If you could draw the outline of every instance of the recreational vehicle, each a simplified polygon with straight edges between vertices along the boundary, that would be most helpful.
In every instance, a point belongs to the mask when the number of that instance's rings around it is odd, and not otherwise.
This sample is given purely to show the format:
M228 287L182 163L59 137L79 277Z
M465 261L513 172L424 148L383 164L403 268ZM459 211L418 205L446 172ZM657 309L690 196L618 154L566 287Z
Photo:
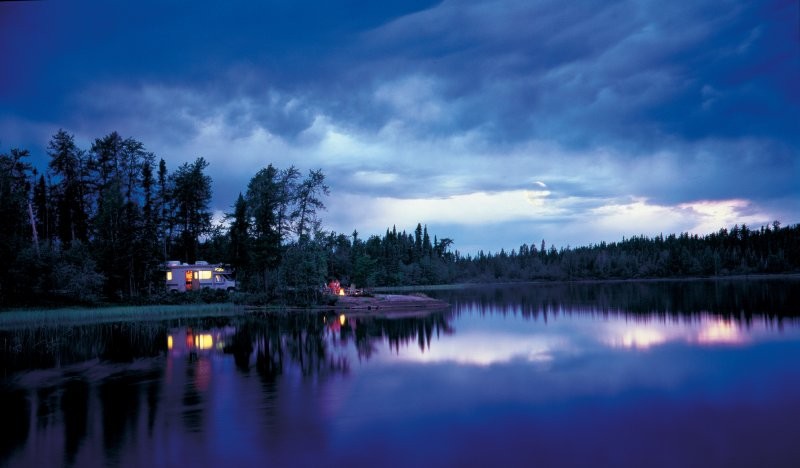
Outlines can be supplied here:
M229 291L235 290L236 284L230 269L220 264L210 264L204 261L198 261L194 264L181 263L180 261L169 261L166 265L166 286L167 290L175 292L182 292L207 288L214 289L221 289Z

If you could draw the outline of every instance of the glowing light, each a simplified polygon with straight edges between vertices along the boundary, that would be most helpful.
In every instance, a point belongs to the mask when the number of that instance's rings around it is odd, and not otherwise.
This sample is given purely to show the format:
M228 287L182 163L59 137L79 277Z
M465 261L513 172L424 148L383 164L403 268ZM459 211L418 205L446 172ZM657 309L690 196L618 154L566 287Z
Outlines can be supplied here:
M345 294L345 292L343 288L340 288L338 294L340 296L344 296Z
M172 350L173 348L173 339L172 335L168 335L167 338L167 344L168 350Z
M173 277L172 271L167 271L166 274L166 280L168 281L172 281Z
M340 314L339 319L340 325L343 326L345 325L346 319L345 315L344 314Z
M203 334L201 335L195 335L194 340L194 346L201 350L211 349L213 346L213 339L212 335L208 334Z

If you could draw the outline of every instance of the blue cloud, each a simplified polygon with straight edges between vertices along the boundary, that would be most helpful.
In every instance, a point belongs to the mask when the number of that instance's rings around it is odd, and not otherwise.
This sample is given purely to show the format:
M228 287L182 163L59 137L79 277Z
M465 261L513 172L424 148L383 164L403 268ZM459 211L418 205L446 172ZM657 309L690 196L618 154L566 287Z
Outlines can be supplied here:
M226 210L251 173L266 162L326 170L335 192L366 197L423 198L529 189L534 180L543 180L556 198L574 198L573 213L585 213L598 201L642 197L655 204L675 205L695 201L745 198L796 218L800 213L786 201L799 199L800 147L800 71L796 1L747 2L742 0L668 2L480 0L381 2L90 2L0 2L0 54L8 66L0 78L0 137L4 146L28 146L42 160L47 136L63 126L85 142L114 130L138 138L173 166L203 154L210 162L218 188L217 207ZM507 229L521 236L528 219Z

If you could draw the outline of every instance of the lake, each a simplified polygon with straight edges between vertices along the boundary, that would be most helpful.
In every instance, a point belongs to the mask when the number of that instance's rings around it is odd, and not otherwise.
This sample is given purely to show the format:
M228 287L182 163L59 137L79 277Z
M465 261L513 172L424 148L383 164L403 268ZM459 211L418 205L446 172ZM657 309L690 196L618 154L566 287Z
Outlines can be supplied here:
M800 466L800 279L677 281L479 286L427 292L452 304L448 310L421 316L355 316L337 310L279 315L255 314L54 326L0 328L2 379L0 383L0 465L15 466L641 466Z

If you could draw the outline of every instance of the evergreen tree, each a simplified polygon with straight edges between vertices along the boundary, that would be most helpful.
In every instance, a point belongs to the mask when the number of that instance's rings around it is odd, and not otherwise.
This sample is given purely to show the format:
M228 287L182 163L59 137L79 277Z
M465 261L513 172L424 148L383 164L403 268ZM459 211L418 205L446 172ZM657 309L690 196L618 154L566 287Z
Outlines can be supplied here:
M153 158L150 153L142 163L142 175L141 186L143 193L142 218L143 222L138 242L137 256L141 273L141 283L145 291L149 294L159 290L159 285L162 281L160 265L160 253L159 228L161 223L155 190L155 181L153 175Z
M230 240L227 260L239 274L239 280L242 280L246 270L250 264L250 239L249 235L250 227L247 204L244 196L240 193L234 205L234 212L228 217L232 220L229 229L229 234Z
M29 157L29 151L14 148L7 154L0 154L0 220L0 264L0 275L4 280L0 282L0 303L9 300L15 300L25 287L17 284L14 277L10 275L20 251L27 248L31 247L31 238L32 220L35 227L35 220L31 219L32 210L29 210L30 176L31 166L25 159Z
M52 223L53 217L48 185L45 179L44 175L40 175L38 180L33 190L33 209L36 220L36 228L40 240L50 243L54 232Z
M57 215L58 235L62 242L68 244L75 240L88 241L88 217L85 195L87 185L86 181L87 169L84 152L77 147L74 142L74 137L63 130L59 130L52 138L48 145L48 153L51 158L48 166L59 179L55 188L55 193L57 200Z
M277 213L282 209L282 205L285 201L278 179L278 170L270 164L267 168L261 170L249 181L246 199L246 206L252 232L252 260L253 272L258 274L263 291L267 292L275 288L276 284L271 284L271 275L281 262L281 233L277 222L278 218Z
M159 214L158 219L158 236L163 256L162 259L165 262L170 259L170 242L173 236L174 222L175 219L170 198L171 190L170 182L165 160L160 158L158 167L157 180L158 192L156 209Z
M319 221L317 217L317 210L324 210L325 206L321 198L324 195L329 195L329 188L324 182L325 177L321 170L310 171L307 177L299 186L297 190L296 201L296 206L293 216L296 220L296 227L295 232L298 238L301 242L305 239L309 239L314 232L319 228Z
M414 260L417 261L422 257L423 253L422 224L418 223L415 230L414 239L414 251L415 253Z
M433 249L432 247L430 238L427 229L427 225L425 225L423 229L422 252L423 256L427 257L431 255Z
M194 163L185 163L176 170L171 177L172 192L171 197L175 207L174 218L176 227L179 232L178 244L182 259L189 263L195 263L197 259L198 240L201 235L209 232L211 227L211 215L209 208L212 195L211 187L212 179L204 173L209 164L201 157L196 159Z
M286 169L278 171L276 178L277 205L275 215L276 230L281 242L284 242L292 231L292 226L296 218L297 214L292 211L297 195L300 176L300 172L293 165Z

